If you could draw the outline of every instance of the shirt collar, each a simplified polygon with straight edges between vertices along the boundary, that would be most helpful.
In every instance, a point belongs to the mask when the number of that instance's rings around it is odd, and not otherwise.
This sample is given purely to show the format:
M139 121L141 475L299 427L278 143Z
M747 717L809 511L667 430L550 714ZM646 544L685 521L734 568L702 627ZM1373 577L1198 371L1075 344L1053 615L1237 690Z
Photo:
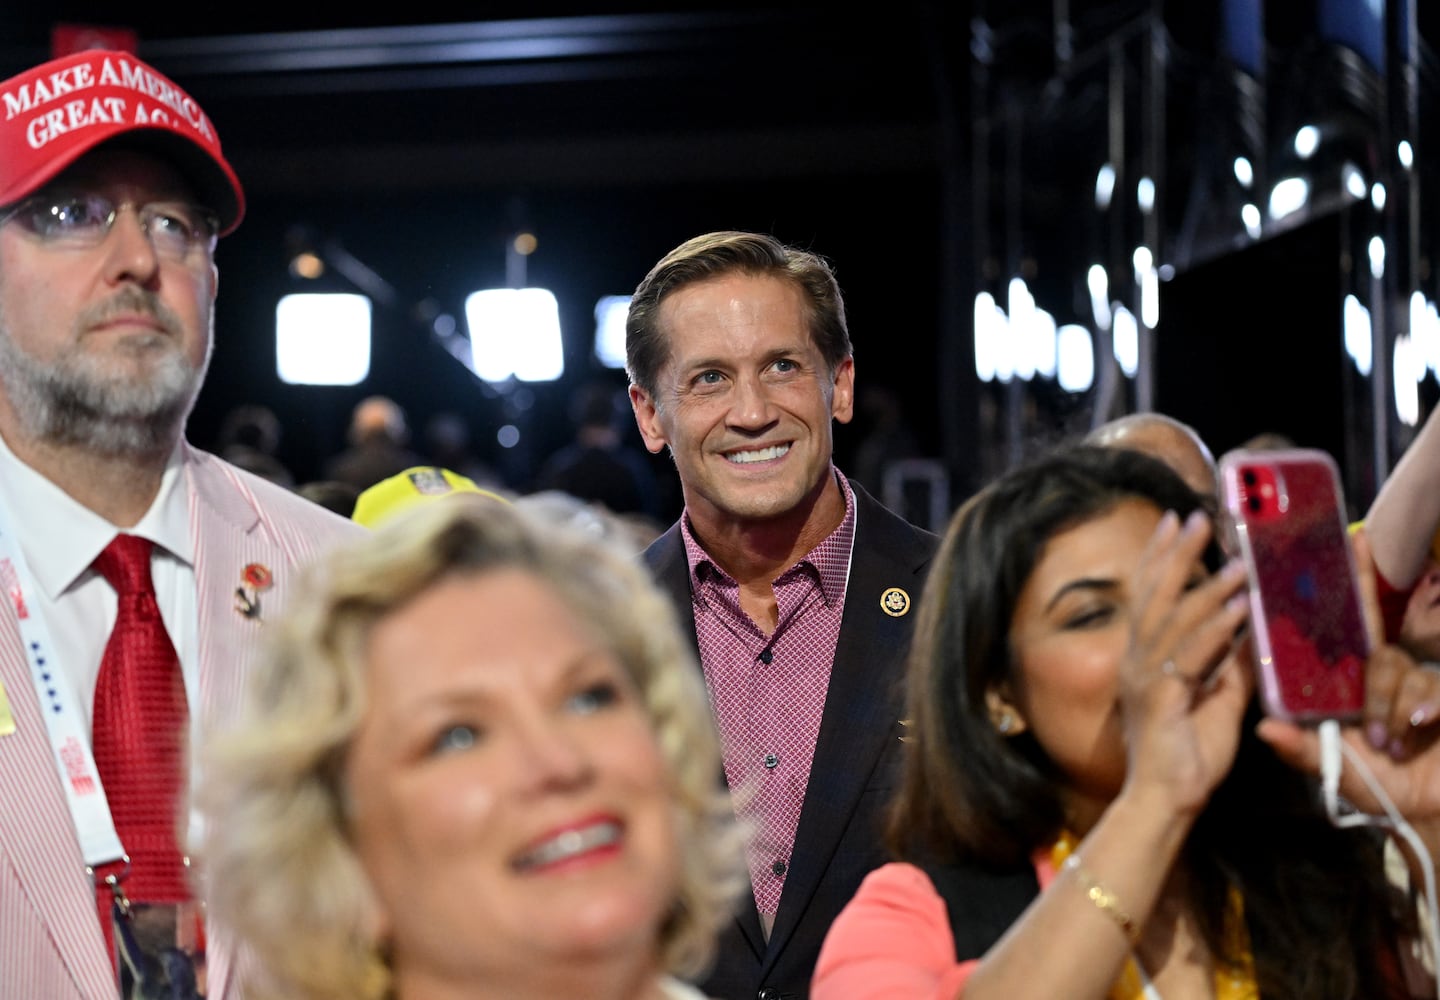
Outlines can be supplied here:
M43 475L19 459L0 436L0 495L11 518L29 573L48 600L57 600L91 565L98 554L121 529L75 500ZM193 550L185 492L176 486L184 471L180 444L169 456L158 494L138 524L126 531L146 538L187 565L193 565Z
M776 580L800 566L807 566L817 573L825 605L834 606L844 598L856 521L856 507L853 492L847 480L832 464L829 470L839 485L845 504L846 512L840 524L824 539L792 566L787 568ZM733 583L733 578L707 554L692 532L689 515L686 511L679 520L693 591L699 592L712 572L723 580Z

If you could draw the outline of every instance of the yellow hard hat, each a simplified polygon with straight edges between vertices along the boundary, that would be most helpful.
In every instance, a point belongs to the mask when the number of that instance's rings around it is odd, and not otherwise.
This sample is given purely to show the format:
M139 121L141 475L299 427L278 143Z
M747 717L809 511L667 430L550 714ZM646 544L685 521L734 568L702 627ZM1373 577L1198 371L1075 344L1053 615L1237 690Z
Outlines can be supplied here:
M475 493L487 496L503 503L511 502L501 495L480 487L469 478L440 466L415 466L379 482L360 493L356 500L352 514L352 520L371 528L392 515L417 503L429 501L458 493Z

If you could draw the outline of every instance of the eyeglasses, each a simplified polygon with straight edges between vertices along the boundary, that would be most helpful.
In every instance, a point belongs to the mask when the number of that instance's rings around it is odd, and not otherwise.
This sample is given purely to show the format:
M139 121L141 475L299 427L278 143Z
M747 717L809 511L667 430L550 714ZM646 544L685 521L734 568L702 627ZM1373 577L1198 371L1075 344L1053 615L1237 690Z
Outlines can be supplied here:
M200 255L213 252L218 230L218 217L200 206L178 201L155 202L137 206L127 202L118 205L106 196L94 193L39 195L21 202L0 214L0 226L14 220L32 233L47 246L66 249L90 249L100 245L109 233L122 208L128 207L135 211L140 225L158 256L177 262L191 261Z

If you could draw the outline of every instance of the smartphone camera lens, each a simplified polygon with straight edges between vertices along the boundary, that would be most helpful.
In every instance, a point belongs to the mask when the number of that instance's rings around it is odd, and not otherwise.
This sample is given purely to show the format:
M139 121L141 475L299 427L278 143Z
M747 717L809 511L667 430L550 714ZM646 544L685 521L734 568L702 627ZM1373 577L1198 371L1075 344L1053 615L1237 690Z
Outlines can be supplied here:
M1262 502L1260 498L1256 496L1251 496L1247 498L1247 503L1251 511L1258 512L1262 509Z
M1256 474L1253 470L1247 469L1243 471L1242 476L1244 483L1249 486L1254 486L1258 480Z

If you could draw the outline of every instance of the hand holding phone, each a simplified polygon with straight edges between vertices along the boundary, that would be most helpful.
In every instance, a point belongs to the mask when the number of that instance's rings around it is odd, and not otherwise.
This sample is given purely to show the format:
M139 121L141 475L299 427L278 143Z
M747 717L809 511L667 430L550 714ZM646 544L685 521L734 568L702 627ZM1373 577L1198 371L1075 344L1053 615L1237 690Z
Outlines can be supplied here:
M1260 697L1267 714L1301 724L1315 724L1328 718L1353 723L1362 717L1365 701L1365 666L1370 649L1338 471L1333 458L1315 448L1270 451L1235 451L1223 456L1220 465L1222 504L1230 543L1246 564L1251 608L1250 625Z

